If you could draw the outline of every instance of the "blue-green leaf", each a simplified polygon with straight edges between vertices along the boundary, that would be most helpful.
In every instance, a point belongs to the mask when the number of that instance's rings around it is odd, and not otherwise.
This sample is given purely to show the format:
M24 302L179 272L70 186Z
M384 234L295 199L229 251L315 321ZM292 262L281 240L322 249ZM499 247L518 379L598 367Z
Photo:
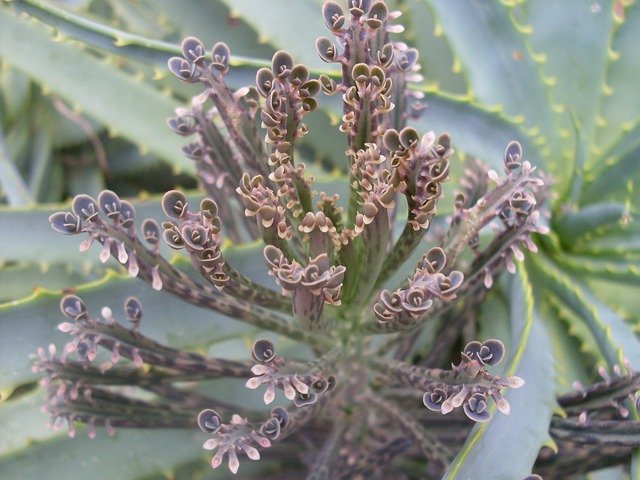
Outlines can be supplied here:
M549 335L534 310L532 288L525 270L519 268L519 273L512 283L510 300L511 308L511 349L503 374L508 375L518 374L527 383L520 389L508 392L506 396L511 405L511 414L507 416L496 413L489 422L476 425L470 435L443 478L447 480L478 479L507 480L521 479L529 475L542 445L551 443L547 428L555 407L554 380L554 368Z

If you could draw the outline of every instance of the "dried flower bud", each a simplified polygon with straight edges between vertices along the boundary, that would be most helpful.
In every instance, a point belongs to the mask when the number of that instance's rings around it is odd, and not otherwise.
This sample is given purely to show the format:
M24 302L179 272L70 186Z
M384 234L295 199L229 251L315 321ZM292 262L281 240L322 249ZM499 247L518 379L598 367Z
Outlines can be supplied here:
M272 342L264 339L260 339L255 341L252 347L252 355L255 360L261 363L268 363L272 361L275 357L275 348Z
M183 217L186 214L188 206L186 196L181 192L176 190L172 190L164 193L162 200L162 208L166 215L172 218L179 219Z
M226 44L222 42L218 42L213 46L212 51L212 57L211 72L214 73L216 72L222 74L226 73L228 69L230 57L230 49Z
M72 207L74 214L82 220L91 222L97 219L99 215L98 206L93 198L84 194L75 196L72 203Z
M168 60L168 67L170 71L182 81L186 83L193 83L198 81L196 73L198 73L196 69L195 64L189 62L183 58L179 57L173 57Z
M463 409L466 415L473 420L477 422L484 422L489 420L491 416L487 408L487 399L484 394L476 393L471 396L464 405Z
M204 46L200 40L194 37L188 37L183 40L181 45L182 53L184 57L188 62L193 63L202 63L204 60L206 52Z
M344 24L345 20L344 12L339 4L332 1L328 1L324 3L322 11L325 23L330 30L335 31L339 30Z
M293 60L290 54L284 51L280 50L275 53L272 58L272 70L274 75L281 80L287 78L291 75L293 67Z
M131 322L136 323L140 322L142 318L143 310L141 302L135 297L128 297L124 303L124 311L127 317Z
M72 295L67 295L63 297L60 303L60 308L63 314L68 317L75 320L81 319L87 315L86 307L83 301L78 296Z
M205 409L198 414L197 421L198 427L205 432L213 434L217 433L220 430L222 423L220 415L214 410L210 409Z
M53 214L49 217L49 221L53 229L61 233L68 235L73 235L79 233L82 227L80 217L71 212L58 212Z

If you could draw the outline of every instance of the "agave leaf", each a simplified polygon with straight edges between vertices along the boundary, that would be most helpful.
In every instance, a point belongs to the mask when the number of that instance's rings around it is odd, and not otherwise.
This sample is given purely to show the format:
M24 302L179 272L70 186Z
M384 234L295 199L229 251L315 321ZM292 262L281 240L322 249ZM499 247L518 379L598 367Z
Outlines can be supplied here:
M97 316L103 306L109 306L113 311L115 317L125 322L124 317L121 313L121 305L128 296L137 296L144 308L144 316L141 331L153 339L176 347L204 349L214 342L219 342L235 336L239 337L252 332L251 328L230 318L178 301L173 297L154 290L143 282L108 271L106 275L98 281L78 286L74 290L85 302L90 312ZM40 290L29 298L0 305L0 320L6 344L0 351L0 391L5 398L15 386L35 380L39 377L30 370L31 362L29 358L39 347L45 347L51 343L62 345L69 340L68 336L57 331L57 325L65 319L59 312L59 302L63 292ZM268 277L261 249L256 245L225 249L225 256L234 267L246 275L267 285L272 285L272 280Z
M531 264L535 266L536 276L542 280L541 285L547 290L547 294L553 296L582 320L588 328L608 366L612 367L616 364L623 366L627 360L633 369L640 369L640 342L629 325L608 306L599 300L589 289L586 285L576 278L571 276L540 256L532 257Z
M620 134L626 131L638 122L640 114L640 99L636 93L637 87L635 80L640 76L640 52L637 47L640 40L640 4L636 2L615 2L615 18L618 23L618 27L614 32L609 47L608 55L610 61L606 79L602 85L605 95L602 99L602 107L598 118L599 126L596 145L600 150L605 149L619 138Z
M191 475L198 472L210 475L210 456L200 447L207 437L189 430L132 430L120 429L112 439L101 431L93 441L87 441L80 429L76 439L56 438L42 442L35 442L25 449L0 457L0 469L7 480L31 480L46 472L47 478L63 478L71 480L110 480L116 478L123 480L182 478L202 478ZM267 470L278 472L278 465L265 458L259 462L241 462L240 475L251 475L245 478L256 478ZM227 470L220 469L215 472L215 480L228 480L234 478L242 478L232 474Z
M68 43L52 41L49 28L38 22L19 17L9 8L3 7L0 11L0 54L11 64L72 103L81 107L87 114L174 165L177 169L190 172L194 170L193 164L179 152L184 141L177 136L168 134L164 119L172 114L174 104L167 97L108 65L81 49ZM70 79L82 79L82 81L70 81ZM40 48L31 48L36 43Z
M546 146L542 152L545 158L558 148L557 130L558 118L553 111L548 98L548 87L543 83L538 63L541 59L533 55L528 45L527 37L515 23L508 7L498 2L452 2L440 0L429 0L440 24L459 58L466 72L474 94L480 102L490 105L501 105L508 116L519 116L525 127L538 136L537 140ZM549 163L546 168L556 168Z
M550 91L551 98L558 108L570 109L579 125L582 137L592 139L607 69L609 40L613 24L613 0L600 1L596 4L590 4L580 0L568 0L560 2L546 2L542 0L530 0L523 5L525 21L530 32L529 45L536 52L544 53L544 64L542 69L545 75L553 78L553 87Z
M319 10L319 5L314 2L292 2L284 0L270 0L268 7L261 0L219 0L230 8L232 17L238 17L251 26L259 33L258 41L262 43L269 43L277 49L286 49L293 57L295 62L302 63L314 69L329 70L326 64L320 60L315 49L315 42L318 37L327 35L328 31L321 22L306 22L311 18L316 18ZM292 24L304 25L304 28L293 28Z
M15 0L14 4L17 11L23 11L49 25L66 36L76 39L87 45L146 64L153 65L161 70L154 71L153 76L166 76L166 62L169 57L181 54L180 45L153 39L120 30L59 8L54 5L37 0ZM234 53L230 63L235 66L247 66L254 70L259 67L269 65L268 61L257 58L242 57ZM233 80L238 73L232 70L230 74L230 84L238 84ZM210 22L209 29L217 31L217 27ZM192 31L184 34L194 34ZM247 84L242 81L241 85Z
M628 259L637 258L640 253L640 227L636 215L629 215L627 220L613 225L609 228L603 228L590 233L584 237L584 240L575 243L572 249L575 253L582 253L592 255L606 255L617 256L621 259Z
M505 366L505 375L517 375L527 380L521 389L509 392L506 396L511 405L511 414L507 416L496 413L489 422L476 424L467 440L445 474L444 479L490 478L496 480L510 480L523 478L531 473L531 469L541 446L551 442L547 428L556 405L553 379L555 375L550 338L540 318L534 310L532 286L524 269L519 268L519 272L512 283L510 296L511 352Z

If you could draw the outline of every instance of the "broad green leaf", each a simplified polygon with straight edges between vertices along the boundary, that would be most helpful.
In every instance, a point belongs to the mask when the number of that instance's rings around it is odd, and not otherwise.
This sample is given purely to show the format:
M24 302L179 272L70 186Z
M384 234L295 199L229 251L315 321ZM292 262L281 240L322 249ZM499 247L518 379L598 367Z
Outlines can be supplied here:
M594 257L578 256L566 253L557 259L557 260L563 267L582 278L586 276L599 278L605 280L627 284L640 286L640 258L633 261L630 259L626 261L617 259L609 259L603 255Z
M523 4L526 28L530 29L529 44L533 51L544 55L544 63L542 69L545 75L553 78L554 85L550 90L550 96L553 102L572 112L580 126L581 135L590 143L594 141L594 131L605 79L607 62L608 44L613 24L613 0L606 0L595 3L587 3L582 0L565 0L557 2L547 2L543 0L530 0Z
M570 329L557 312L551 306L539 303L542 299L537 299L541 309L539 316L548 332L554 359L554 367L556 379L555 394L560 395L573 391L575 380L587 386L591 382L590 373L585 366L588 364L585 352L582 350L580 340L573 336Z
M164 120L171 115L175 106L171 100L152 88L135 80L123 72L116 69L83 50L66 42L54 41L51 36L50 28L36 21L16 15L10 7L3 6L0 10L0 55L13 66L33 78L47 88L81 108L83 112L164 159L168 161L178 169L190 172L194 170L193 163L179 152L184 140L168 131ZM36 44L40 48L31 48Z
M606 203L605 202L590 205L575 212L569 212L554 220L554 230L560 235L561 239L569 243L574 243L584 236L592 236L594 231L598 229L605 229L613 227L618 227L628 215L628 208L624 205L613 203Z
M616 225L612 225L608 228L602 228L594 231L587 235L580 241L575 243L572 250L577 253L582 253L592 255L615 255L622 259L626 259L637 258L640 253L640 225L638 221L637 215L631 215L627 220Z
M78 252L78 247L84 238L82 235L68 236L57 233L52 229L48 220L49 216L58 211L66 211L71 209L70 204L58 204L25 209L0 208L0 261L38 262L43 264L60 263L75 265L98 265L99 261L94 248L85 253ZM136 210L136 225L140 225L145 218L152 218L160 222L167 219L160 206L161 197L152 197L145 200L133 200L133 204ZM197 205L206 195L199 193L188 195L189 202L193 205ZM162 241L161 252L166 254L171 251Z
M455 52L459 57L470 83L472 91L480 102L490 105L501 105L507 115L523 118L524 126L538 135L538 141L545 146L543 153L546 157L559 147L557 135L558 118L553 111L548 98L548 88L543 81L538 63L542 60L530 51L526 34L515 23L508 8L503 3L478 1L454 2L443 0L428 0ZM546 168L555 167L550 164Z
M630 1L628 6L622 10L626 2L616 2L615 6L617 11L616 19L620 24L613 34L608 53L610 61L605 82L601 85L605 94L602 100L602 106L598 117L599 127L596 147L601 151L606 148L618 139L620 135L638 123L640 115L640 97L636 94L637 88L637 79L640 75L640 50L636 47L640 42L640 3Z
M176 28L181 36L194 36L203 41L205 45L210 46L219 41L223 41L229 45L233 55L247 56L270 59L274 51L272 46L258 41L259 34L239 18L231 17L228 7L222 2L218 0L203 2L199 0L182 0L178 2L171 0L152 0L151 2L154 8L161 13L168 23ZM129 1L115 0L116 5L127 5Z
M0 470L6 480L24 480L37 478L46 472L47 478L88 479L134 479L144 475L163 472L169 473L174 464L200 457L206 463L206 454L199 443L205 439L192 431L182 431L126 430L121 428L113 439L102 432L92 442L83 437L83 431L78 431L78 438L73 440L63 437L32 445L23 451L0 457Z
M535 165L542 165L541 153L531 138L516 124L498 113L475 103L441 93L426 92L425 100L427 107L418 120L413 120L409 123L422 132L433 130L438 133L447 132L451 134L453 147L460 149L466 153L478 157L493 168L502 169L504 150L510 141L517 140L522 144L525 157Z
M330 32L324 25L321 19L321 8L317 3L308 1L271 0L268 5L260 0L219 0L230 8L232 16L241 18L245 22L253 27L259 35L257 40L262 43L267 43L278 49L285 49L291 54L296 63L303 63L311 68L323 70L336 69L328 68L327 64L321 61L315 50L315 40L321 36L330 36Z
M32 442L45 440L59 435L46 427L47 415L39 411L44 399L44 390L38 389L10 401L0 404L0 438L0 459L7 453L28 447Z
M640 368L640 342L629 325L608 306L602 302L590 291L588 287L575 277L570 276L539 255L532 258L532 263L535 267L537 277L542 280L542 284L549 294L554 296L583 321L596 341L602 355L610 368L615 364L623 365L627 360L633 369Z
M454 460L443 478L448 480L479 479L506 480L522 479L531 473L531 469L541 446L550 442L547 428L555 407L554 380L554 368L549 335L534 310L532 286L529 281L525 270L519 268L519 273L512 283L510 296L511 314L511 350L508 355L503 375L519 375L526 383L521 389L510 391L505 395L511 405L510 416L499 414L493 405L494 416L488 423L476 424L463 447Z
M4 196L8 199L10 205L15 206L25 206L34 202L29 190L15 164L10 157L10 152L6 142L1 127L0 130L0 190Z
M96 274L83 272L81 268L69 266L62 264L55 264L45 269L41 265L31 264L15 264L1 268L0 273L0 303L29 296L38 288L51 289L64 289L93 280Z
M23 75L14 69L8 68L0 68L0 113L5 126L13 121L26 110L30 95L30 83L27 77Z
M614 197L620 201L627 201L633 189L639 187L637 180L640 169L640 122L601 156L597 160L585 173L585 182L582 188L582 203L587 204L608 197Z
M211 343L252 331L251 327L219 314L180 301L172 295L156 291L140 280L122 276L109 271L105 277L92 283L79 286L74 290L85 302L89 311L97 316L103 306L109 306L113 311L115 317L124 321L120 306L128 296L135 296L143 303L144 315L141 331L153 339L173 346L187 348L206 348ZM0 322L3 333L0 351L0 390L3 398L17 385L35 380L39 377L30 371L31 361L28 357L40 347L45 347L51 343L61 346L69 341L69 337L57 331L57 325L65 320L58 307L63 292L41 291L23 300L0 304ZM273 283L268 276L261 249L255 245L227 249L224 253L230 264L246 275L272 287Z
M404 3L402 8L403 14L399 20L405 27L404 37L410 45L418 49L420 53L419 60L422 67L422 72L428 85L446 92L460 94L468 94L468 88L464 72L460 71L459 61L449 45L440 25L435 21L434 16L429 7L420 0L410 0Z

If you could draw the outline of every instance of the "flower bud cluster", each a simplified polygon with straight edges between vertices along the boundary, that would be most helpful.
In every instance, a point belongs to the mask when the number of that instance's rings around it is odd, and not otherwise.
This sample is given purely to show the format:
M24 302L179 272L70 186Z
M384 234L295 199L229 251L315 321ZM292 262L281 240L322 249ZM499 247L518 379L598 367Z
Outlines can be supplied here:
M322 321L322 313L325 302L338 307L341 303L341 289L345 271L345 266L331 266L327 253L323 253L313 258L309 258L306 267L294 260L288 260L280 249L272 245L267 245L264 250L264 254L269 270L269 274L275 277L276 282L282 287L284 294L292 294L294 315L307 329L323 329L327 326Z
M273 237L281 239L291 239L293 234L292 229L286 218L285 211L285 207L281 205L278 198L272 189L265 185L264 179L260 174L250 178L248 174L244 174L238 188L236 190L241 197L242 203L245 208L245 215L250 218L254 216L258 227L263 233L263 237L271 239L273 242Z
M450 301L456 298L456 291L461 287L464 277L462 273L456 270L451 271L447 276L442 271L446 263L446 256L442 248L436 247L429 250L417 267L406 288L398 289L392 293L387 290L381 292L379 301L374 306L374 312L380 324L390 324L401 328L405 328L413 325L428 312L434 303L434 299L439 299L445 301Z
M196 421L200 429L214 436L204 442L203 448L207 450L217 450L211 461L212 468L220 467L225 454L228 456L228 467L235 475L239 468L238 452L242 452L252 460L260 460L260 454L258 449L269 448L272 441L278 439L284 430L290 427L290 420L288 412L282 406L272 409L270 418L259 424L253 423L235 413L228 424L223 423L219 413L211 409L201 410Z
M384 146L389 150L394 173L392 181L395 185L402 185L401 191L405 193L409 202L411 218L409 222L414 230L427 229L436 212L436 205L442 194L442 183L448 180L449 166L449 160L453 154L453 150L450 145L450 139L447 134L443 134L436 140L433 132L429 132L420 137L414 129L407 127L399 132L393 129L386 130L383 139Z
M251 370L256 376L249 379L246 383L246 388L255 389L263 385L267 385L267 389L263 397L265 404L271 404L275 399L276 389L282 390L287 399L294 402L295 406L300 407L313 404L324 394L333 388L335 384L335 378L331 376L325 379L323 374L319 372L302 375L287 372L288 366L286 360L276 354L272 343L267 340L262 339L255 342L252 349L253 358L259 362L252 366Z
M225 262L220 249L221 235L221 221L218 215L217 203L210 199L205 199L201 202L199 213L193 213L188 210L187 197L175 189L164 194L162 201L162 207L166 215L174 219L163 223L163 236L167 244L172 248L176 250L184 249L188 252L192 262L204 278L208 279L217 289L222 290L229 281L229 277L224 270Z
M474 341L467 344L461 355L462 359L460 363L452 368L451 374L440 374L445 381L441 383L435 382L430 385L423 397L423 403L428 409L446 414L462 405L465 414L471 419L477 422L487 422L491 417L488 407L488 399L492 398L499 412L507 415L511 412L509 402L502 396L501 390L508 388L519 388L525 383L521 378L513 376L503 378L491 375L485 370L485 366L493 366L498 364L504 356L504 345L498 340L493 339L483 342ZM450 378L455 384L450 384L446 381Z

